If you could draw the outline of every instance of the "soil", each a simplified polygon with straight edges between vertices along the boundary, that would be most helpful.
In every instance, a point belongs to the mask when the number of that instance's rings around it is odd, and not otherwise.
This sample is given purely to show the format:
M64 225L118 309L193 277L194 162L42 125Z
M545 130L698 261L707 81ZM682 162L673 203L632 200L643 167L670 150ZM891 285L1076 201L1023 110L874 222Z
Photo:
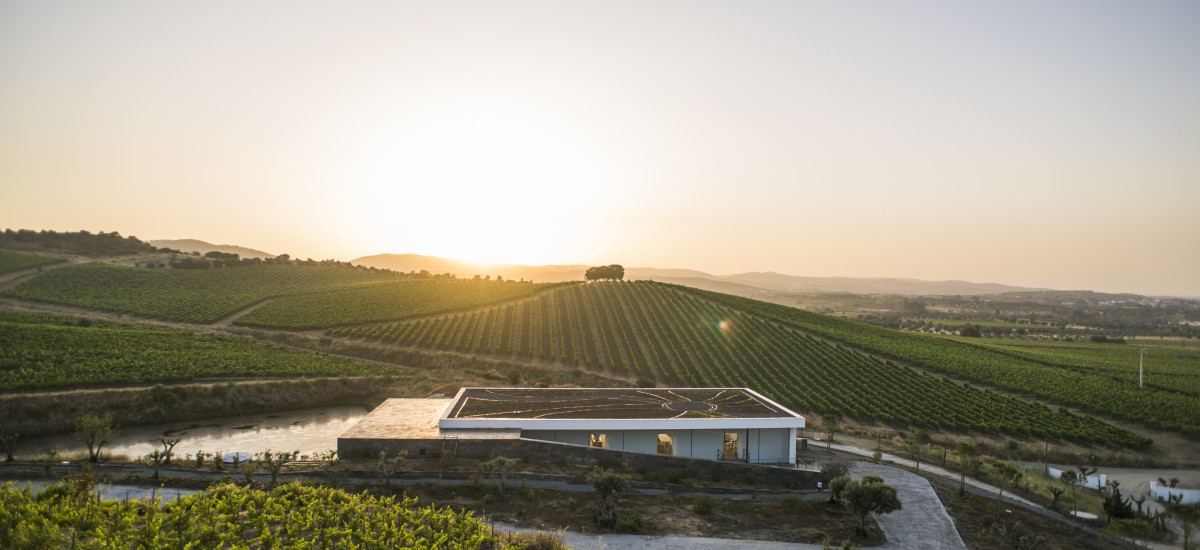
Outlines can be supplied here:
M855 536L855 518L839 505L828 503L824 500L786 502L778 500L720 501L711 514L700 514L693 510L691 498L680 496L618 495L617 500L617 517L619 522L641 517L644 527L632 532L651 535L679 535L754 540L769 540L820 544L827 536L833 541L849 540L856 545L873 547L885 541L875 526L873 537L865 539ZM495 487L431 486L408 488L407 492L426 502L473 510L487 521L498 521L546 530L566 529L598 534L618 532L595 527L590 517L599 499L595 493L573 493L534 489L522 489L516 484L511 484L502 494Z
M940 483L933 483L935 491L950 515L965 544L970 548L1013 548L1033 546L1019 546L1020 539L1024 537L1029 542L1038 537L1044 537L1044 543L1035 547L1040 550L1073 549L1088 549L1119 550L1126 547L1099 538L1095 535L1054 519L1032 512L1020 507L1005 504L1002 508L999 526L995 525L995 499L970 494L960 497L956 489Z

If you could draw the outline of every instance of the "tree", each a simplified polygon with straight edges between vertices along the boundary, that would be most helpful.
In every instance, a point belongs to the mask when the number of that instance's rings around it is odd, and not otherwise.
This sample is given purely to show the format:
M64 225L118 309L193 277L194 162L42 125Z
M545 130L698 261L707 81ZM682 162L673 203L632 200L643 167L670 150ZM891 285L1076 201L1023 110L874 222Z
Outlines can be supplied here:
M502 456L496 456L491 459L482 463L482 465L491 477L499 476L500 480L499 489L502 495L507 477L515 466L516 461L510 458Z
M1006 486L1011 488L1014 485L1023 477L1023 472L1019 467L1003 462L996 462L992 467L994 473L1000 478L999 489L997 496L995 517L994 522L999 525L999 517L1003 492Z
M11 462L15 461L13 453L18 437L18 434L14 433L0 435L0 445L3 445L6 457L5 462Z
M153 452L143 457L142 462L147 465L151 466L153 469L153 479L156 480L159 478L159 468L163 463L166 455L161 451L155 449Z
M1065 488L1052 486L1047 490L1052 494L1052 498L1051 509L1056 511L1057 507L1057 503L1061 496L1065 492Z
M965 478L968 471L974 473L982 463L974 446L965 442L959 442L955 453L956 459L960 465L960 487L959 496L965 496Z
M589 281L600 280L622 280L624 275L624 267L618 264L612 264L607 266L600 266L588 268L585 272L585 280Z
M841 415L837 412L822 415L822 423L828 432L829 434L827 445L827 450L831 450L831 445L833 441L834 433L838 430L841 419Z
M1200 524L1200 504L1180 504L1177 498L1172 498L1170 502L1165 505L1167 513L1177 521L1182 529L1183 539L1183 549L1190 550L1195 547L1191 544L1191 536L1196 533Z
M982 332L979 327L971 325L966 325L958 331L960 336L977 338L982 337Z
M830 498L829 503L835 503L839 502L847 486L852 480L848 475L843 475L833 479L829 482Z
M84 440L89 452L89 460L92 464L97 462L102 448L119 434L119 430L113 423L113 417L109 414L101 417L90 415L80 418L76 423L75 434Z
M1077 470L1079 471L1079 477L1078 482L1086 487L1088 483L1087 478L1098 471L1098 469L1094 467L1077 466ZM1097 483L1097 491L1101 493L1101 488L1099 483Z
M825 462L821 467L821 479L831 491L831 495L830 502L836 502L836 495L832 494L832 484L835 479L848 476L851 465L847 461L835 458Z
M265 463L267 469L271 476L271 485L274 486L277 482L278 475L286 464L292 461L299 454L299 450L292 453L279 452L273 453L268 449L262 453L260 462ZM390 473L389 475L389 484L390 482ZM393 462L400 462L398 460Z
M842 493L844 506L857 517L857 531L862 536L869 536L867 518L870 513L885 514L902 509L895 487L884 483L880 476L868 475L859 480L851 480L846 483Z
M389 487L391 478L399 468L401 464L406 458L408 453L404 450L397 453L394 458L388 459L388 449L384 449L380 451L377 463L377 468L379 472L379 480L383 481L386 476L386 483Z
M1129 501L1123 497L1119 489L1120 482L1112 481L1109 484L1111 488L1111 494L1103 501L1103 508L1107 516L1106 525L1116 519L1132 519L1136 517L1132 507Z
M171 438L163 436L158 440L163 447L163 452L165 456L164 465L169 466L171 465L171 460L173 448L175 446L180 442L180 438Z
M1063 471L1059 477L1060 482L1062 483L1070 490L1073 504L1072 509L1072 515L1077 517L1077 505L1076 490L1078 486L1079 475L1074 471Z
M912 454L912 459L917 465L917 473L920 473L920 448L925 447L916 440L909 440L904 443L905 448L908 449L908 454Z
M593 486L599 495L600 499L593 514L593 520L598 526L610 528L616 524L615 493L627 489L631 483L628 476L614 472L608 469L597 467L586 481Z

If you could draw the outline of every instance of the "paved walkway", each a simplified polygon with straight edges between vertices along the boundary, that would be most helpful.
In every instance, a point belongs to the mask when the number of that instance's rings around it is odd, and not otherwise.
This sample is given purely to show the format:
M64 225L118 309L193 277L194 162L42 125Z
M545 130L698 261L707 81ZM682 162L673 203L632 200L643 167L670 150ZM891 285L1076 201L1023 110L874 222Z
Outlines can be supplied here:
M952 521L929 481L920 476L902 469L883 465L857 462L851 466L851 477L856 478L872 474L881 476L886 483L896 487L902 509L889 514L875 515L875 519L888 542L879 548L921 550L926 549L963 550L967 549Z

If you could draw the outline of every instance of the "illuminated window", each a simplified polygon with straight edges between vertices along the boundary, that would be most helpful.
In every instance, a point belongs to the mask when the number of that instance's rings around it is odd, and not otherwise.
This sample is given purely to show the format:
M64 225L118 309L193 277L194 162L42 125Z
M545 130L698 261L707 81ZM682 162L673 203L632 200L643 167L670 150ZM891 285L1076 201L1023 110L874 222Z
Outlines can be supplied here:
M724 436L723 459L738 459L739 455L739 439L737 433L725 433Z
M607 448L606 434L590 434L590 441L589 443L591 447Z
M675 455L675 441L674 437L668 434L658 434L658 454L669 455Z

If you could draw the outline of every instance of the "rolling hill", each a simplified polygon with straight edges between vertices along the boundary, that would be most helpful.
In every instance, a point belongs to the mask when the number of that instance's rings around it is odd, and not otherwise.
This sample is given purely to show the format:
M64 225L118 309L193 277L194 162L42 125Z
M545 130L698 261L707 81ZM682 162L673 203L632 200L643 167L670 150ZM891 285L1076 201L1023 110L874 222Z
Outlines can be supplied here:
M162 239L148 241L152 246L177 250L184 252L197 252L203 255L212 251L237 254L242 258L271 258L278 255L254 249L240 246L223 244L214 244L195 239Z
M652 280L682 284L717 290L724 288L747 296L757 289L787 292L841 292L865 294L938 295L978 295L1020 291L1041 290L993 283L976 283L964 281L928 281L913 279L887 278L811 277L765 272L718 275L690 269L672 269L626 266L625 278L629 280ZM451 273L461 277L470 277L476 274L499 275L506 279L520 279L545 282L580 281L589 265L555 265L533 266L505 264L482 264L415 254L380 254L353 259L350 263L404 272L427 270L431 273ZM740 288L720 285L739 285L745 288Z
M870 420L963 430L1143 446L1148 440L1085 416L980 390L911 369L907 365L1018 392L1045 402L1070 405L1185 434L1200 433L1200 376L1167 376L1178 364L1165 355L1152 361L1153 382L1139 389L1115 361L1102 364L1068 349L1026 350L966 340L899 332L724 293L649 281L537 285L526 282L423 277L338 263L300 262L191 270L142 268L93 263L47 270L6 292L4 296L193 323L208 323L236 314L235 324L284 329L331 327L326 336L406 349L448 350L513 362L582 369L629 380L646 377L669 385L750 386L798 410ZM746 288L736 283L712 281L724 290ZM239 315L236 311L264 301L262 308ZM30 368L16 356L14 368Z

